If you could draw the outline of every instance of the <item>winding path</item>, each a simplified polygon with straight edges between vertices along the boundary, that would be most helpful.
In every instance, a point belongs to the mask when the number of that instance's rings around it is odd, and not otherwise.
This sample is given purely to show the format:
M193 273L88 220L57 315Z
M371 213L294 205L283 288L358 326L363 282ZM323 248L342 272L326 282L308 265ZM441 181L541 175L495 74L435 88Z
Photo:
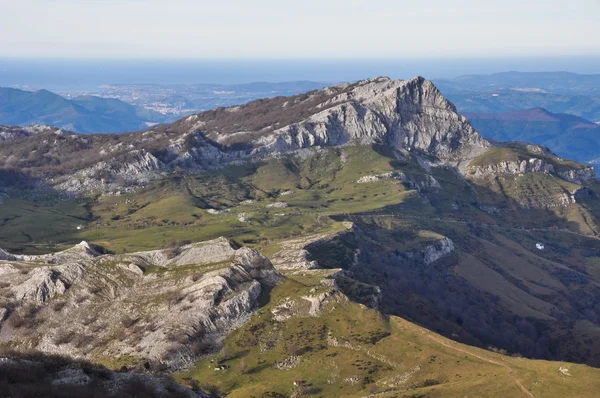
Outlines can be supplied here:
M531 398L535 398L532 392L528 390L516 376L514 376L514 370L508 365L504 363L500 362L484 357L462 348L449 344L441 338L430 334L426 334L428 338L444 346L453 350L458 351L476 358L489 363L499 366L503 367L509 371L509 375L514 381L524 394Z

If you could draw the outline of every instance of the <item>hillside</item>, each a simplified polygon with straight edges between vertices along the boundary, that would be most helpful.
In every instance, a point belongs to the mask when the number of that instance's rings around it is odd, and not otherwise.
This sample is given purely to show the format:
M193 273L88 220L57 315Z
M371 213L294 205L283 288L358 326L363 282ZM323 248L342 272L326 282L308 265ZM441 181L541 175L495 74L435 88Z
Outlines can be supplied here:
M85 357L109 366L143 366L145 361L175 370L178 381L238 396L289 396L312 391L313 395L462 396L469 390L485 396L593 396L598 387L597 369L563 362L600 366L600 271L600 186L591 167L558 157L551 150L536 144L490 142L483 138L431 82L419 77L404 81L377 78L289 97L273 98L192 115L172 124L120 135L77 135L46 127L0 129L1 200L2 268L6 278L2 305L21 318L53 326L34 333L12 333L5 344ZM102 312L109 326L96 330ZM4 321L0 334L9 333L12 322ZM128 313L136 322L118 320ZM80 336L94 337L88 346ZM113 326L119 322L132 333Z
M245 248L237 249L224 240L174 246L164 250L120 255L102 255L85 243L49 256L17 256L3 253L3 310L0 328L3 345L10 347L8 358L0 363L7 392L46 386L48 393L57 394L56 384L73 395L119 389L122 396L149 394L151 388L157 396L204 396L201 391L234 397L316 395L357 397L372 394L391 397L400 393L412 396L463 396L466 390L481 396L593 397L598 388L598 369L561 362L535 361L470 347L453 341L396 316L389 317L352 301L343 291L372 295L375 304L380 297L377 289L353 280L340 270L310 269L290 263L281 253L303 252L297 239L280 242L279 251L273 254L275 265L285 276L275 271L268 260ZM145 372L175 371L176 380L197 390L197 395L163 378L154 379ZM140 369L133 373L115 373L89 362L68 363L67 356L83 357L114 369ZM62 356L20 355L16 352L32 346ZM323 235L305 238L304 244L312 245ZM31 369L19 375L14 372L27 366ZM333 242L337 235L331 235L323 242ZM26 377L34 367L36 378Z
M477 131L487 138L499 141L519 141L536 143L550 148L561 157L582 162L592 162L600 158L600 125L570 114L553 113L541 108L519 111L510 111L496 114L482 113L464 113Z
M0 124L25 126L43 124L81 133L111 133L143 129L147 127L146 122L160 121L159 115L140 110L136 107L116 99L82 96L74 98L70 100L46 90L32 92L9 88L0 88Z

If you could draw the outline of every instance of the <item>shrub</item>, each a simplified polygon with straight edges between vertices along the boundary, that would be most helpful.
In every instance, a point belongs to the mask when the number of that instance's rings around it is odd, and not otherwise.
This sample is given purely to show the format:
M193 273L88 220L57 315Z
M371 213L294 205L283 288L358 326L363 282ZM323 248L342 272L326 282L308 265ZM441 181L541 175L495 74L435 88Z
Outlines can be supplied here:
M67 302L65 301L56 301L52 303L51 307L54 311L59 312L66 306Z
M54 344L59 345L67 344L71 342L75 338L76 334L75 332L71 331L61 330L54 336L53 340Z
M121 319L121 323L125 328L129 328L136 324L139 320L139 318L133 318L128 315L126 315L122 318Z

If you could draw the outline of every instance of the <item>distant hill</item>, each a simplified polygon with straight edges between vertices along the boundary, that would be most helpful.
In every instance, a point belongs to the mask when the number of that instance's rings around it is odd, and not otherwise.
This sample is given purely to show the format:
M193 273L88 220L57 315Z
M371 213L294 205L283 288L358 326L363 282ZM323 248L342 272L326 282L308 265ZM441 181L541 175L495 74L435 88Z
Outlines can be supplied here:
M565 72L516 72L505 72L486 75L466 75L457 77L453 79L445 79L435 80L436 84L441 91L447 94L454 92L477 91L486 91L504 89L513 89L534 92L543 92L567 94L600 94L600 75L588 75Z
M442 93L455 104L461 113L498 113L516 110L525 110L533 108L543 108L555 113L567 113L579 116L594 122L600 122L600 75L586 75L564 72L544 72L536 73L506 72L489 75L470 75L444 80L435 80L436 84Z
M548 147L562 157L584 162L589 162L600 158L600 125L594 123L580 117L563 113L553 113L542 108L535 108L521 111L511 111L500 113L472 113L468 112L464 114L470 120L472 124L484 137L499 141L523 141L537 143Z
M0 124L11 125L25 125L46 124L81 133L114 133L141 129L147 127L146 122L156 122L160 120L160 115L136 107L117 99L88 96L81 96L70 100L46 90L32 92L9 88L0 88Z

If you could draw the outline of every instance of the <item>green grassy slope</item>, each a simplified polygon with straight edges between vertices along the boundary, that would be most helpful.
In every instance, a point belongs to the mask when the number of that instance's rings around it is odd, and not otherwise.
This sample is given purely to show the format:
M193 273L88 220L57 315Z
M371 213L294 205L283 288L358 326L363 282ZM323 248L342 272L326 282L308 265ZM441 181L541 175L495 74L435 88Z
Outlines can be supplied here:
M599 370L584 366L557 362L537 361L507 356L459 344L401 318L381 316L378 312L348 301L344 297L333 295L325 303L318 317L310 316L307 310L308 302L301 297L315 296L327 290L321 282L323 270L299 275L290 275L286 282L271 292L270 301L251 321L228 337L220 353L203 359L191 371L177 375L178 380L187 383L197 380L205 385L209 384L231 397L285 397L299 391L310 396L333 397L360 397L374 395L385 397L464 397L467 392L469 396L486 397L508 396L513 397L593 397L600 387ZM296 304L287 314L289 318L278 321L273 311L278 306L291 300ZM294 387L294 380L303 380L304 387ZM561 366L568 369L568 376L560 371ZM215 371L217 366L225 366L224 370Z
M174 176L132 193L88 199L86 203L67 203L35 207L29 200L8 199L0 208L6 214L21 212L20 223L13 222L1 246L24 251L41 250L36 246L86 240L118 252L154 249L175 242L205 240L225 236L270 255L278 251L280 242L295 237L346 230L343 221L353 221L357 227L353 232L308 249L323 267L350 268L358 260L358 268L350 270L363 285L344 284L355 300L371 293L369 284L382 287L384 312L406 317L447 336L457 335L461 342L486 347L490 344L537 358L559 358L596 364L600 353L594 348L600 340L595 302L599 281L598 239L590 237L598 232L598 183L589 185L592 196L565 207L524 208L522 204L573 190L574 185L550 175L536 174L485 181L463 181L453 170L433 167L429 173L441 184L441 188L430 187L427 174L414 157L403 159L378 146L351 146L342 148L314 149L310 156L293 156L233 166L194 176ZM455 253L429 266L423 266L422 253L445 236L454 241ZM387 178L358 184L360 178L391 173L405 173L413 183ZM520 155L511 147L489 152L481 161ZM50 230L39 229L33 243L24 241L20 231L36 230L34 224L41 220ZM535 242L545 242L546 251L536 252ZM74 227L83 222L85 230L77 232ZM273 207L282 201L288 207Z
M74 235L72 229L55 228L53 234L41 236L36 241L49 244L85 239L117 252L152 249L174 241L189 240L196 241L225 236L254 247L262 247L277 240L319 231L330 231L340 228L325 215L369 211L412 200L415 193L393 179L384 179L375 183L360 184L356 182L361 176L380 174L400 169L389 156L366 147L349 147L317 151L307 159L292 157L231 167L195 176L177 177L158 182L142 190L118 196L107 196L89 200L91 214L84 231ZM51 226L70 216L70 212L77 211L73 204L65 202L64 206L53 208L51 213L55 218L48 219L44 214L44 224ZM6 245L16 250L27 250L28 246L19 237L6 235ZM287 202L288 208L267 207L278 202ZM30 213L32 220L41 219L38 210ZM239 222L239 213L244 213L249 222ZM13 212L9 202L0 211ZM225 212L211 215L209 209ZM407 163L403 169L414 167Z

